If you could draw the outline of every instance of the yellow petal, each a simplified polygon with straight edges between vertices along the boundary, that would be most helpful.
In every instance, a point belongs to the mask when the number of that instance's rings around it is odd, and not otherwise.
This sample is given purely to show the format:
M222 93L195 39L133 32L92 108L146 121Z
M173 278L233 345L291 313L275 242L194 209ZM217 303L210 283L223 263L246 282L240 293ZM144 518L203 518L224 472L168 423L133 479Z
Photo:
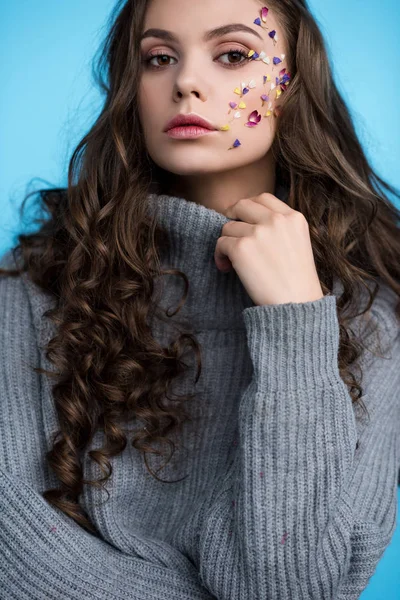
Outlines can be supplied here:
M230 126L231 125L227 124L221 127L220 128L221 131L226 131L230 130Z
M265 115L267 117L271 116L271 112L272 111L268 110Z
M276 98L278 98L282 93L283 92L279 89L277 89L276 94Z
M237 87L234 91L235 94L241 95L242 93L242 91L238 88Z
M243 101L239 103L238 108L242 109L246 108L246 105Z
M250 57L254 55L255 53L255 51L254 50L250 50L247 56Z

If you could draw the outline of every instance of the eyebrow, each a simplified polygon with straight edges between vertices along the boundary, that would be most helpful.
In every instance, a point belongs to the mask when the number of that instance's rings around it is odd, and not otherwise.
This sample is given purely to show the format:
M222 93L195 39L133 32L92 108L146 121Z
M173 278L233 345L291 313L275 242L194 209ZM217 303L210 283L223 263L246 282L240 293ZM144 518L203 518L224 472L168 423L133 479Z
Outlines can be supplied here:
M229 33L238 32L245 32L253 35L264 41L260 34L244 24L236 23L226 25L207 31L203 37L203 41L207 42ZM140 39L141 42L144 38L155 37L162 39L166 41L178 43L178 38L172 32L162 29L152 28L143 33Z

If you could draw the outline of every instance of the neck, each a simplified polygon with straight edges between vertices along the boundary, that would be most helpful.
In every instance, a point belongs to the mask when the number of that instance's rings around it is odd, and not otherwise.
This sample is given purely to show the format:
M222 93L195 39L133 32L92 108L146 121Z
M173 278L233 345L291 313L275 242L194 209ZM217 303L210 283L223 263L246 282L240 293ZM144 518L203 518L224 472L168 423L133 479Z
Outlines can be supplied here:
M241 167L223 171L174 176L170 176L168 195L179 197L214 210L221 212L243 198L250 198L266 192L274 194L276 183L275 162L270 151L260 160ZM240 151L240 147L230 152Z

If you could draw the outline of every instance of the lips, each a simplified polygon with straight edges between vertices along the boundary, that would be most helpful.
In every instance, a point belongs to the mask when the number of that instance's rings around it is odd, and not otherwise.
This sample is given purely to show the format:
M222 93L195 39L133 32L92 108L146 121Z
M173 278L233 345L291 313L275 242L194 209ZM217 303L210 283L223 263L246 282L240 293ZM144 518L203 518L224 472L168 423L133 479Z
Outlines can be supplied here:
M216 128L208 121L197 115L191 113L186 115L182 114L177 115L170 121L169 121L164 130L164 133L171 129L175 127L190 126L196 126L204 128L211 130L216 130Z

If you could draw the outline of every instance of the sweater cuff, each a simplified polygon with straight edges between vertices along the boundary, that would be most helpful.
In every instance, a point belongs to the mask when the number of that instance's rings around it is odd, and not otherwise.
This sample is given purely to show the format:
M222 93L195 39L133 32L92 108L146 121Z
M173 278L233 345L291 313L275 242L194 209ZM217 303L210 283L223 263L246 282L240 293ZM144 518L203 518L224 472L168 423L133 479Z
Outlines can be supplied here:
M337 297L329 294L320 299L303 303L291 303L255 306L246 308L242 312L247 334L247 341L253 366L258 391L280 391L294 389L313 388L329 381L336 380L340 375L338 365L339 333L339 324L337 312Z

